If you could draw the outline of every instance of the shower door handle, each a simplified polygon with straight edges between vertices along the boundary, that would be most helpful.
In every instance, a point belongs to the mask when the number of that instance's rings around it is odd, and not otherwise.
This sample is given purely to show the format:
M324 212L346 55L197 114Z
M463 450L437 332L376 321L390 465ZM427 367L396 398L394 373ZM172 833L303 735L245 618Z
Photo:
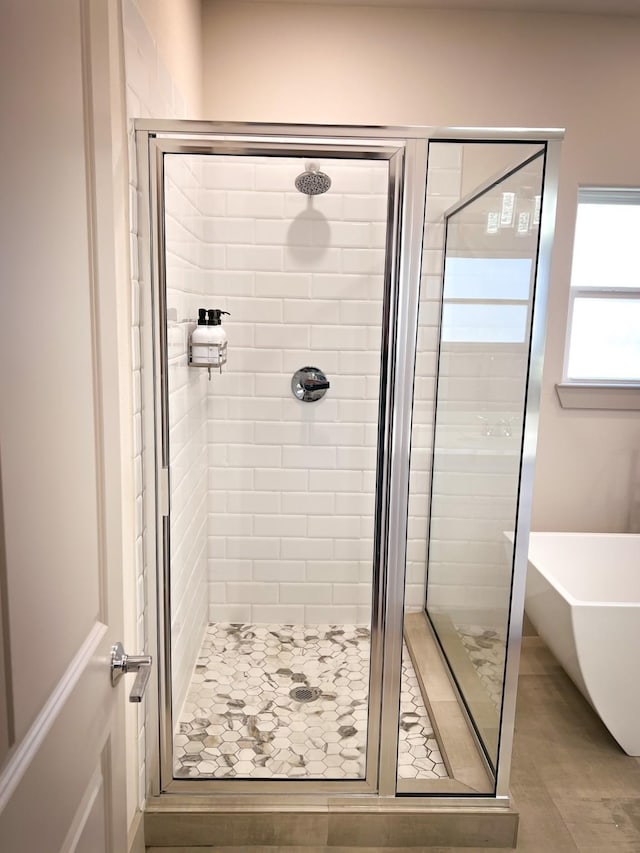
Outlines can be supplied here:
M136 676L129 698L130 702L137 703L141 702L151 673L152 659L151 655L127 655L124 651L122 644L118 642L111 649L111 683L114 687L124 673L135 672Z

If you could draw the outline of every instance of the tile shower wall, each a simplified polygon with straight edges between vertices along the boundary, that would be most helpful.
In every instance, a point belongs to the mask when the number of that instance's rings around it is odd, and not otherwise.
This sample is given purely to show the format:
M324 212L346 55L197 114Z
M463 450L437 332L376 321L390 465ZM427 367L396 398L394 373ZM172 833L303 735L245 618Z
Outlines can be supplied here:
M180 714L207 623L207 555L208 489L207 406L208 385L206 372L188 366L188 341L193 325L187 319L197 315L206 274L201 265L205 248L198 225L203 221L199 205L202 195L202 158L167 156L165 160L165 215L168 372L170 487L171 639L173 705L176 714Z
M144 469L145 442L151 440L144 432L142 381L141 332L142 313L139 253L139 227L138 222L139 192L133 118L195 118L193 106L188 103L173 80L134 0L122 0L126 87L126 107L129 124L129 204L131 281L131 355L133 376L134 448L134 460L136 499L135 529L136 533L136 577L137 651L148 650L147 611L147 598L146 594L148 573L156 568L147 565L147 536L144 512L146 473ZM139 778L138 793L139 806L143 806L146 796L146 735L148 711L146 701L137 705L138 721Z
M434 497L430 553L430 606L467 610L502 611L511 576L509 553L502 532L513 529L514 487L517 483L521 432L522 378L527 356L522 347L492 344L485 347L460 343L444 343L440 361L440 388L444 395L438 415L440 425L435 458ZM429 500L428 487L434 407L436 357L445 240L443 213L460 199L463 163L463 145L437 144L430 147L428 192L422 278L414 418L410 502L408 581L424 583ZM485 237L486 221L478 222L478 242L474 241L473 256L482 256L483 242L488 257L495 257L495 239Z
M328 194L311 198L295 191L294 179L306 167L303 159L208 159L205 169L202 233L207 242L209 304L231 312L225 323L229 338L229 359L223 374L214 376L209 397L209 616L211 621L273 623L365 623L369 621L382 305L386 223L386 164L323 160L321 166L333 179ZM326 372L332 387L321 401L303 404L291 395L291 374L308 364Z
M196 229L208 274L205 288L211 304L229 311L230 360L222 376L214 376L209 401L209 617L211 621L367 622L370 587L382 283L380 274L384 249L384 170L363 164L323 164L335 181L329 194L311 199L290 190L303 161L227 160L208 159L199 207L205 215ZM406 608L412 610L423 608L434 392L444 234L442 213L460 198L462 147L451 145L432 153L416 371L411 496L408 530ZM438 483L450 496L447 517L434 519L433 534L467 517L471 502L478 522L466 523L464 548L456 550L456 562L468 563L468 580L484 606L495 597L504 575L496 570L495 546L487 543L488 529L506 525L499 499L500 476L486 495L472 497L478 458L440 457L438 465L452 468L448 477ZM334 382L328 396L318 404L301 404L290 395L289 380L295 369L309 363L324 369ZM508 381L510 356L489 360L483 369L499 402L503 393L500 370ZM477 416L472 398L451 416L451 431L475 429ZM458 371L466 371L472 385L478 381L478 353L456 353ZM451 561L450 544L435 542L431 558ZM444 582L435 595L445 597L450 590Z
M409 610L423 609L426 595L426 569L430 489L437 360L445 237L444 212L460 199L462 178L462 144L430 145L422 265L415 376L408 520L405 608Z

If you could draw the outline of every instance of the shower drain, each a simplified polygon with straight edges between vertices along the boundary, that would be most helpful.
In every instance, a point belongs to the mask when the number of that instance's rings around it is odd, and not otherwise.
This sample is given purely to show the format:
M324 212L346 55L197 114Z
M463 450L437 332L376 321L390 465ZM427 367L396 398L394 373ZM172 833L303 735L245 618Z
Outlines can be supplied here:
M289 696L296 701L305 703L314 701L320 697L321 693L321 689L304 686L299 686L294 688L290 691Z

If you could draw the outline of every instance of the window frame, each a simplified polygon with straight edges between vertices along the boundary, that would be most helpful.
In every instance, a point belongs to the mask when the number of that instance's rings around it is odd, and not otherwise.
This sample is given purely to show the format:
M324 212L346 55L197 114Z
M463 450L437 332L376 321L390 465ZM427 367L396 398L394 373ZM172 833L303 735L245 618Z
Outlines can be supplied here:
M569 294L562 375L562 381L555 386L562 406L568 408L640 409L640 379L605 378L575 378L568 375L575 306L576 299L614 299L623 298L640 300L640 287L616 287L615 285L599 287L574 285L569 278ZM591 185L579 187L576 204L576 217L574 225L574 245L578 212L580 204L601 204L640 205L640 187L599 187Z

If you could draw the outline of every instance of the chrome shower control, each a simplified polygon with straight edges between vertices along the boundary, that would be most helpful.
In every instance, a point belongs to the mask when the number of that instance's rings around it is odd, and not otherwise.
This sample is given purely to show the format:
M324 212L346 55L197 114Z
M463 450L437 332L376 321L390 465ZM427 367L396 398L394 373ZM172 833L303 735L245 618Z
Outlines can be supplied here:
M315 367L307 366L298 370L293 376L291 382L291 388L294 395L297 399L306 402L312 402L321 399L329 388L330 384L325 374L319 369Z

